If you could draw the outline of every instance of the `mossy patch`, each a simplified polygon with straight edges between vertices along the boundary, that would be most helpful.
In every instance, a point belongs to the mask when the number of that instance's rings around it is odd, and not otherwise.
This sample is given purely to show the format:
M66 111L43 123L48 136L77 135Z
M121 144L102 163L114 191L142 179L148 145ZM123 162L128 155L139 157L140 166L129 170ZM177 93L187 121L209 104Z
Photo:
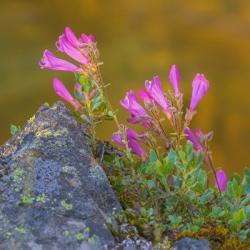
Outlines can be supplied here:
M21 234L25 234L26 232L26 231L25 227L21 226L18 227L17 228L16 226L15 231Z
M18 183L22 182L25 171L21 168L19 167L15 169L13 175L14 182Z
M77 233L75 236L78 241L83 241L84 239L84 235L81 233Z
M64 200L62 200L61 203L60 203L63 208L67 210L71 210L73 207L74 206L70 203L68 203Z

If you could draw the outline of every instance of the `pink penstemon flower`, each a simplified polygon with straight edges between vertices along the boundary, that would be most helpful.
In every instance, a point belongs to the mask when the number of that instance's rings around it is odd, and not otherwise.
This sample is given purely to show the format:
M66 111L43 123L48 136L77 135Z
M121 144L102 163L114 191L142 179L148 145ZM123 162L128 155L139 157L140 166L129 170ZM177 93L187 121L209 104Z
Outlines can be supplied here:
M179 84L180 78L180 74L179 70L175 64L171 66L169 73L169 79L172 85L174 90L175 96L176 97L180 96Z
M138 94L140 98L144 103L145 104L151 103L153 100L153 99L145 89L141 88L138 90Z
M203 74L196 74L195 78L193 79L192 86L192 95L190 105L190 107L189 107L191 111L194 111L196 107L200 101L204 96L207 92L209 88L209 82L205 77Z
M225 192L227 187L227 178L226 174L224 170L217 170L216 173L216 178L217 180L215 184L218 189L222 192Z
M151 97L163 110L169 119L171 119L171 110L170 112L168 101L166 96L163 90L161 85L161 81L159 77L158 76L154 76L156 77L153 77L152 81L145 81L145 87L147 91L147 92Z
M199 140L199 136L198 138L197 134L193 133L191 129L188 127L187 126L184 130L184 132L186 136L187 140L190 140L188 141L192 142L193 145L195 150L203 151L203 147L200 142Z
M56 57L53 53L48 50L45 50L43 54L43 56L39 63L41 69L48 69L61 71L80 72L82 71L82 69L71 63L67 61Z
M81 42L84 44L96 43L96 42L95 38L93 34L90 34L89 36L84 33L81 35Z
M54 78L53 81L53 88L56 94L64 100L69 103L77 110L80 108L80 105L78 101L76 101L64 85L58 78Z
M136 155L144 159L147 157L147 154L143 148L139 145L138 141L140 141L143 135L140 135L130 128L126 130L126 141L127 139L129 149ZM125 143L124 143L122 135L120 131L112 134L112 141L117 143L124 148L125 148Z
M81 45L82 43L81 38L79 39L78 40L71 28L67 27L66 26L65 31L59 38L56 44L58 50L66 54L78 62L84 65L89 65L89 60L86 52L85 54L83 49L82 51Z
M126 95L124 99L120 101L120 103L131 115L131 117L127 120L131 123L139 123L145 125L151 120L149 116L145 110L139 103L135 94L133 90L130 90L130 91L126 93Z

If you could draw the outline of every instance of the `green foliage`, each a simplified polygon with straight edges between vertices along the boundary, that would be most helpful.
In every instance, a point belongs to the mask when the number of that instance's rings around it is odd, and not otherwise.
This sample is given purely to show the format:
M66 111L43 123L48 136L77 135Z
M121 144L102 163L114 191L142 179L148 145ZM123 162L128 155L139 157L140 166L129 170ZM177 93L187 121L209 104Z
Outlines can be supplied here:
M12 124L10 127L10 131L11 135L15 135L17 133L22 129L20 128L22 127L18 126Z
M96 79L92 79L88 78L76 72L75 76L76 80L81 86L81 90L80 92L76 90L74 92L75 98L82 104L82 111L80 117L83 121L93 127L93 128L101 122L105 120L110 120L114 119L115 112L111 111L108 103L104 94L104 88L107 87L99 84Z
M123 214L127 217L129 222L137 227L141 234L156 240L161 239L166 232L197 232L203 228L209 226L222 226L228 228L233 236L243 241L247 239L249 235L250 203L249 184L250 186L250 172L245 168L242 181L238 175L234 175L228 183L226 191L220 194L217 188L212 185L209 186L209 177L203 166L203 161L201 153L193 150L192 143L188 142L184 146L180 146L175 149L171 149L167 155L159 158L154 150L150 151L148 162L136 162L131 166L132 163L117 156L105 158L110 180L119 197L124 208Z

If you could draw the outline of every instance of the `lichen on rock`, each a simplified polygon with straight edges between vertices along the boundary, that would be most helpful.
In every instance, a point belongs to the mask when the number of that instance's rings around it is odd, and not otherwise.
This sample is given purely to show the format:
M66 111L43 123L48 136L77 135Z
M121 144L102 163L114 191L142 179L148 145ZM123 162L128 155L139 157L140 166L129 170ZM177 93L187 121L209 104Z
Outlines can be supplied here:
M113 209L120 210L120 205L101 167L96 164L91 152L84 126L79 124L62 102L58 102L52 107L45 105L41 107L32 119L28 121L21 131L7 141L0 149L0 190L1 194L0 205L0 249L101 249L105 245L114 243L113 235L105 225L105 216L111 216Z

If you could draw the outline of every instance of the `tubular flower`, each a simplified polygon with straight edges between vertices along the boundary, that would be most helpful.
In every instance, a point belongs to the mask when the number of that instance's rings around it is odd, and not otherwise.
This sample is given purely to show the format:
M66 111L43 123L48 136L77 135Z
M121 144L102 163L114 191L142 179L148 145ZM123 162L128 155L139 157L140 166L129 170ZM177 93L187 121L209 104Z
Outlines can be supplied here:
M207 92L209 88L209 82L205 77L203 74L196 74L195 78L193 79L192 86L192 95L190 104L190 108L191 110L195 110L196 107L200 101L204 96Z
M152 98L145 89L141 88L140 90L139 88L138 94L141 100L145 103L150 103L154 100Z
M39 63L41 69L48 69L62 71L78 72L82 71L82 69L67 61L62 59L57 58L53 53L48 50L45 50L43 54L43 56Z
M145 87L148 93L158 105L162 107L163 111L167 114L168 118L170 118L170 115L168 101L166 96L162 89L160 77L156 76L154 77L153 77L152 81L146 81L145 83Z
M84 65L88 65L88 60L80 48L80 43L73 32L69 27L66 27L65 29L65 33L60 36L59 39L56 44L57 48L59 51L64 53L71 57L71 58Z
M115 132L117 133L113 133L112 136L112 141L119 144L120 146L125 147L125 145L122 139L122 136L120 132Z
M141 139L141 136L135 132L135 131L131 129L127 129L127 135L128 145L130 149L131 147L132 152L137 155L143 158L147 157L147 155L143 148L141 147L137 141Z
M76 108L74 109L79 109L80 107L80 105L73 97L69 92L62 82L57 78L54 78L53 81L53 88L56 94L64 100L69 103L73 106Z
M189 127L186 127L184 131L185 134L188 140L192 142L193 145L195 150L198 150L203 151L203 148L199 141L199 139L197 137L192 131Z
M137 99L133 90L130 90L130 91L126 93L126 95L124 99L120 101L120 103L131 115L131 117L127 120L131 123L140 123L144 124L144 125L150 121L150 118L145 110L139 103Z
M147 154L143 148L139 145L138 140L142 139L141 138L141 135L137 134L134 130L130 129L127 129L126 133L126 137L128 144L128 146L134 154L140 157L145 158L147 157ZM120 146L125 147L125 143L123 142L121 133L119 132L115 132L117 133L113 133L112 137L112 141L118 143Z
M96 43L96 42L95 38L93 34L90 34L89 36L84 33L81 35L81 40L83 44L85 44Z
M215 184L219 190L223 192L226 191L227 185L227 177L225 171L221 170L218 170L216 173L217 182L219 182Z
M177 98L180 94L179 85L180 78L180 74L179 70L176 65L172 65L169 72L169 79L173 87L175 95Z

